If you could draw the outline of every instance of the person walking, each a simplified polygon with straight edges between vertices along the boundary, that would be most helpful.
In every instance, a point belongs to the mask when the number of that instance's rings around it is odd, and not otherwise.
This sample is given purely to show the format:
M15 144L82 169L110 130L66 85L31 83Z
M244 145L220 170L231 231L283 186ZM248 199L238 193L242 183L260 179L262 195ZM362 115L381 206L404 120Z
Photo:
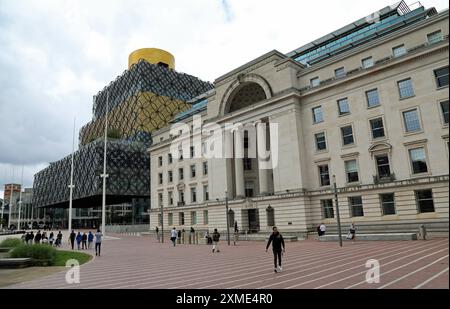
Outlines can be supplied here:
M239 234L239 230L237 221L235 221L234 224L234 242L233 240L234 245L236 245L238 241Z
M218 244L220 239L220 234L217 229L214 229L213 236L212 234L213 246L212 251L214 254L215 250L216 252L220 252Z
M157 225L155 228L155 230L158 243L159 241L160 243L159 229Z
M353 243L355 241L356 233L356 228L354 222L352 222L349 228L349 233L348 231L347 239L351 239Z
M54 240L54 234L52 231L49 236L49 242L50 246L53 246Z
M62 238L63 236L60 230L57 235L55 245L56 247L60 247L62 242Z
M319 236L321 236L325 235L326 229L326 227L324 223L321 223L319 227L320 232Z
M101 233L100 229L97 229L97 231L95 235L95 249L96 255L100 256L101 246L103 234Z
M195 230L192 226L190 229L189 242L189 244L195 244Z
M85 233L83 233L82 238L82 249L87 249L87 234Z
M42 236L41 232L40 231L39 229L34 238L34 242L37 244L39 244L41 240Z
M76 235L73 229L69 237L69 241L71 245L72 250L74 250L74 244L76 236Z
M283 271L282 270L282 261L281 259L282 255L285 251L285 245L284 240L282 236L279 232L276 226L273 226L273 231L269 238L269 240L266 246L266 252L267 252L270 245L272 242L272 246L274 258L274 271L275 273ZM278 261L278 268L277 265L277 259Z
M175 227L173 227L173 229L171 231L170 238L172 242L174 247L176 246L176 242L178 234L178 232L177 232Z
M76 237L76 239L78 250L80 250L80 245L82 240L82 236L80 232L79 231Z
M88 249L91 249L92 244L94 237L93 233L90 230L87 237L88 239Z

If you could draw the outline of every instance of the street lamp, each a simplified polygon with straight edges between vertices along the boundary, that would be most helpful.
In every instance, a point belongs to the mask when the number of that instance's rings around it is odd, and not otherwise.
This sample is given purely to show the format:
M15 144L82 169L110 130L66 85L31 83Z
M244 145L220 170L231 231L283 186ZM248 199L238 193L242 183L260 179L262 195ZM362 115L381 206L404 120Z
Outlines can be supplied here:
M339 209L337 191L336 178L334 174L333 176L333 184L335 200L336 207L337 223L338 227L338 231L339 243L340 247L342 247L342 239L341 226Z
M106 179L108 176L108 174L106 174L106 170L107 150L107 141L108 119L108 112L109 96L109 92L107 92L106 108L105 115L105 130L104 135L105 133L104 140L104 153L103 170L103 174L99 175L103 178L102 203L102 232L104 236L106 233L105 229L106 221Z

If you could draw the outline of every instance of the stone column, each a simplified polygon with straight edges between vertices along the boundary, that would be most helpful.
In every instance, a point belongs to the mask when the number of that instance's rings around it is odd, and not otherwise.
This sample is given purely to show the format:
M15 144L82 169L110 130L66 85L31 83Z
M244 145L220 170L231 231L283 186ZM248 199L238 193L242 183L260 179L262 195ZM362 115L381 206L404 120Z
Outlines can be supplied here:
M269 193L269 186L268 182L269 178L269 170L267 169L263 169L261 168L261 164L259 162L263 159L259 157L261 155L265 155L267 151L263 151L265 152L260 154L258 151L258 160L259 186L259 191L260 195L268 195ZM262 125L264 129L262 130L257 128L257 136L258 150L262 149L266 150L268 144L267 137L268 133L269 135L268 128L266 130L266 124L260 122L259 125L260 126Z
M245 197L244 176L244 172L243 159L244 149L243 132L238 130L234 130L234 151L235 171L236 197L241 198Z

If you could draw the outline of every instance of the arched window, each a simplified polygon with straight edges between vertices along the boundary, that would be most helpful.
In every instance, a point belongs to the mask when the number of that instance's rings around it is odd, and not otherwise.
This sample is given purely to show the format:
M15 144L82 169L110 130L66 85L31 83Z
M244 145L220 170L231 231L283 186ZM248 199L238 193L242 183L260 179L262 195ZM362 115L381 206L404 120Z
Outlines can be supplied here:
M233 210L231 209L229 209L228 214L228 221L229 227L233 227L234 225L235 218L235 214Z
M228 105L225 112L232 112L251 105L258 102L267 99L266 94L263 88L258 84L254 82L246 82L241 86L234 90L234 92L231 97L231 101Z
M267 222L267 226L271 227L276 225L275 224L274 209L270 205L266 208Z

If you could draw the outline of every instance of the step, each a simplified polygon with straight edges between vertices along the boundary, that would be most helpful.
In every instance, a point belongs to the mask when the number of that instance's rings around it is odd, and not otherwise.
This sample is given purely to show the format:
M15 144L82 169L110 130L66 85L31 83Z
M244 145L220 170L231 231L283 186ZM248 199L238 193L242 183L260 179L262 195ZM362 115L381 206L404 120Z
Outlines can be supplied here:
M394 240L417 240L417 234L415 233L381 233L379 234L356 234L356 239L359 240L373 241ZM337 234L333 234L331 235L324 235L319 237L320 242L321 241L338 241L338 236ZM345 241L351 241L345 238L347 234L346 234L342 234L342 239Z

